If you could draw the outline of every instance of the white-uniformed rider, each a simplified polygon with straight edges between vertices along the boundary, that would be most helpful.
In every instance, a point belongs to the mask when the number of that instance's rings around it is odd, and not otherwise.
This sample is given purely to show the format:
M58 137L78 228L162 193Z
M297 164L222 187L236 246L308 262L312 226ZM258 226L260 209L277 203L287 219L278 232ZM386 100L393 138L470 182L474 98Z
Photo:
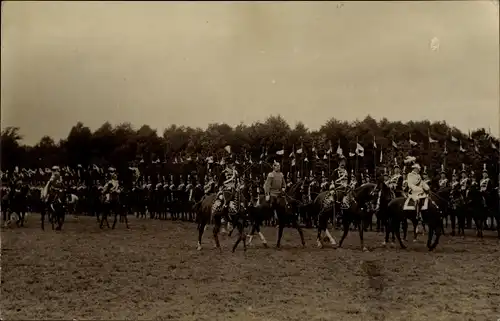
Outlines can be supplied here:
M417 214L417 219L421 219L420 207L419 200L426 197L429 190L429 186L423 181L420 175L420 169L421 169L420 165L416 163L412 165L412 171L408 174L407 179L408 186L409 190L409 197L415 201L415 207Z

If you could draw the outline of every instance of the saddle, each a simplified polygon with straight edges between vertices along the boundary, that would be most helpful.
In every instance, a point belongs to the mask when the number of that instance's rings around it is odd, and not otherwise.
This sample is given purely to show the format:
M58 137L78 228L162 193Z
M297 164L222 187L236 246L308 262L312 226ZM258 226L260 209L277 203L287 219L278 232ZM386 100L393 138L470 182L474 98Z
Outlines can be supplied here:
M419 204L420 206L420 210L427 210L428 206L428 200L429 200L427 196L419 196L417 200L416 201L411 197L407 197L403 207L403 210L416 210L416 205Z

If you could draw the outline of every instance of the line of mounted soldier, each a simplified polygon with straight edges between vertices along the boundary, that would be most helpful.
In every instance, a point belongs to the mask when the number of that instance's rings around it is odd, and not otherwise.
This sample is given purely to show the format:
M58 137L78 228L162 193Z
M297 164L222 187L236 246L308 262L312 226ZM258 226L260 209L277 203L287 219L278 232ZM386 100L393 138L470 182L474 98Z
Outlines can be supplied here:
M2 173L2 210L5 218L8 213L18 213L18 224L22 225L25 212L38 212L49 215L53 224L57 223L59 230L62 226L65 212L87 213L97 217L101 214L101 227L109 214L115 214L115 225L117 215L124 216L134 213L141 217L166 219L168 214L174 219L194 220L197 214L207 208L211 219L216 217L232 222L231 215L236 215L252 201L254 207L266 203L275 211L274 216L268 217L268 221L280 220L275 210L286 208L289 203L294 205L293 211L305 225L312 226L326 209L333 207L333 213L338 206L337 219L343 217L342 213L359 200L360 211L376 213L380 210L383 187L390 189L390 198L403 197L402 210L415 213L415 222L423 221L422 212L433 206L445 216L442 199L446 198L446 209L458 212L459 208L471 208L473 202L487 219L480 221L483 228L489 221L492 229L494 225L496 204L498 199L498 187L493 186L486 163L481 174L468 171L463 163L460 174L454 169L450 178L442 165L440 175L431 179L425 165L420 176L421 167L415 157L408 156L401 166L395 161L391 169L385 169L377 179L372 179L377 173L347 171L345 158L341 156L338 167L329 173L309 171L309 175L301 175L300 171L281 175L279 163L275 161L273 165L265 163L239 162L232 157L227 157L218 165L211 161L202 175L195 171L168 176L158 175L153 178L154 167L143 171L144 175L139 168L129 167L117 174L117 170L113 167L103 170L95 165L86 169L80 166L75 170L65 167L34 171L25 169ZM373 186L367 199L357 200L358 190ZM459 233L462 228L459 215L451 214L453 231L455 217L459 218ZM273 167L273 172L267 173L269 167ZM319 196L322 202L315 205ZM388 226L381 218L380 224ZM442 195L437 198L430 197L434 195ZM446 195L439 192L447 191ZM473 198L477 196L477 203Z

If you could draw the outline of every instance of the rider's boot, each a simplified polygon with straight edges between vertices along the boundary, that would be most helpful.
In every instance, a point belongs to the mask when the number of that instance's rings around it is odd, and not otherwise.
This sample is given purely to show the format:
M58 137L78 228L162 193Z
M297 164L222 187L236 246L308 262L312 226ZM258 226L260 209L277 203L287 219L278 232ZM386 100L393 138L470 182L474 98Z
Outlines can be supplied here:
M416 214L417 224L416 231L418 234L420 230L419 226L421 221L422 221L420 205L420 199L417 199L416 203L415 204Z

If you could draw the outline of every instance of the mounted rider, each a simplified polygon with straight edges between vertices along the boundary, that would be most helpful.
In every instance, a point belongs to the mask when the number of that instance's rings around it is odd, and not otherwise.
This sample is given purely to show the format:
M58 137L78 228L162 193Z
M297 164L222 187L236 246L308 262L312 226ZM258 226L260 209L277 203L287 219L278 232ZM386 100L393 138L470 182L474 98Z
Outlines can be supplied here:
M490 202L490 198L492 194L493 186L492 182L491 181L488 176L488 171L485 163L484 165L482 175L483 177L480 182L480 191L483 197L484 202L484 206L487 207Z
M408 174L407 179L409 190L409 197L414 200L415 204L416 215L418 220L421 220L420 205L420 200L426 198L429 190L429 186L423 181L420 175L420 169L421 169L420 165L415 162L417 160L413 157L408 157L407 160L414 164L410 167L412 167L412 171Z
M349 189L349 178L348 173L345 167L346 166L346 162L345 157L341 156L341 158L339 162L339 167L334 170L333 173L334 180L333 181L335 190L343 193L344 195L342 201L342 203L347 204L347 193Z
M236 188L238 177L238 173L235 168L232 159L228 158L226 161L226 167L223 171L221 177L223 180L217 197L223 201L223 209L226 210L233 199Z
M441 176L439 182L438 181L439 187L440 189L444 189L444 188L448 187L448 180L446 176L446 172L444 168L444 165L441 165L441 170L440 174Z
M61 175L59 166L52 166L51 176L49 180L43 189L41 195L41 199L45 202L53 201L55 194L54 192L60 191L63 189L64 185L63 179Z
M394 173L389 180L388 185L394 193L396 198L397 197L401 197L403 194L403 181L404 179L400 172L400 168L398 164L396 162L394 165Z
M282 196L285 191L286 187L286 182L282 172L280 170L280 163L276 162L273 165L273 171L268 174L264 186L265 198L269 203L270 207L273 208L278 201L279 197Z
M102 192L105 196L105 200L106 202L110 202L112 198L111 199L112 195L116 195L120 192L120 188L118 179L116 171L116 169L112 167L108 167L108 178L109 176L107 183L106 183Z
M468 177L467 173L465 169L465 164L462 164L463 166L461 173L460 186L460 190L464 198L465 197L466 197L468 193L468 190L470 185L470 181Z

